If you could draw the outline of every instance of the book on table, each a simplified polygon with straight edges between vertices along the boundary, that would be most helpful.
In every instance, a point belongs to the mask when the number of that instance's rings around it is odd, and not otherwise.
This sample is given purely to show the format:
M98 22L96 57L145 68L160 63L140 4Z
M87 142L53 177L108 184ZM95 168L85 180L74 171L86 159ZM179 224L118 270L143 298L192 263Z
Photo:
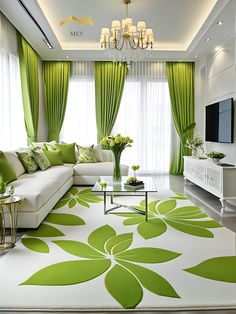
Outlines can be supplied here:
M134 190L134 191L139 189L143 189L144 188L144 184L143 182L135 185L134 184L124 183L124 188L130 190Z

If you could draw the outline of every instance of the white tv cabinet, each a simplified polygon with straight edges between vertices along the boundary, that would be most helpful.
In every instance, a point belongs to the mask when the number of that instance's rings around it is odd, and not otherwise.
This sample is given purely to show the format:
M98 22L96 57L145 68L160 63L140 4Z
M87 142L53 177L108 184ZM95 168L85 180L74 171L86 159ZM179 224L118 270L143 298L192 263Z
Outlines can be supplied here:
M221 210L221 214L225 213L226 201L236 199L236 167L225 167L219 166L215 164L207 159L199 159L188 156L184 156L184 175L185 179L189 180L204 189L218 197L221 203L222 208Z

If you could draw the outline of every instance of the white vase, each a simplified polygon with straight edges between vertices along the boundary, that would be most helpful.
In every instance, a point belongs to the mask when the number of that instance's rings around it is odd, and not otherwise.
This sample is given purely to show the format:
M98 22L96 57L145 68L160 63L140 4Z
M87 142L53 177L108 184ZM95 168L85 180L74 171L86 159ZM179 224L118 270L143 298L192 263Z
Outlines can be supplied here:
M197 148L193 148L192 151L192 156L193 158L197 158L198 156L198 149Z

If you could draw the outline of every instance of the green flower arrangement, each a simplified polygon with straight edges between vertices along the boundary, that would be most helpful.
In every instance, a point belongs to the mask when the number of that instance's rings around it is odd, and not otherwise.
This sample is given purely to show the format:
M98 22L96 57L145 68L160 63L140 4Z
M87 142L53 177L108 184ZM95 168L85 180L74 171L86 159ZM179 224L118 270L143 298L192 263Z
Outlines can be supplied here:
M114 136L113 135L104 137L101 141L100 143L105 146L109 149L113 151L119 151L117 150L122 151L127 147L131 147L131 143L133 143L133 140L129 137L125 137L120 134L118 134Z
M135 183L137 180L137 178L135 177L130 177L127 179L127 183Z
M102 190L105 190L107 187L107 183L105 181L101 181L100 183L99 181L99 185Z
M107 149L111 150L114 156L114 161L113 180L115 182L120 182L121 180L120 164L120 160L122 152L126 147L130 147L133 142L133 140L129 137L125 137L120 134L118 134L114 136L113 135L104 137L101 141L100 143L106 147Z
M192 139L187 138L185 145L185 147L189 149L202 148L203 143L203 139L201 137L197 136L196 137L192 137L194 138Z

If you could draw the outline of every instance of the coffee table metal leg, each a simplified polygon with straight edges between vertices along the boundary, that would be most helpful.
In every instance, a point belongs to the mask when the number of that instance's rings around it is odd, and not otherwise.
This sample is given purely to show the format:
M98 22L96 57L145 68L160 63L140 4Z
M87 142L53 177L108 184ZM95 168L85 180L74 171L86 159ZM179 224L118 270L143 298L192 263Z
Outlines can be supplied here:
M111 204L113 204L113 195L111 193Z
M11 233L11 241L13 246L15 245L16 241L17 230L18 216L18 210L19 204L11 203L13 204L9 204L8 210L9 210L10 217Z
M104 215L106 215L106 191L104 191Z
M2 206L0 206L0 245L4 244L5 242L5 222L3 210Z
M148 192L145 192L145 220L148 221Z

